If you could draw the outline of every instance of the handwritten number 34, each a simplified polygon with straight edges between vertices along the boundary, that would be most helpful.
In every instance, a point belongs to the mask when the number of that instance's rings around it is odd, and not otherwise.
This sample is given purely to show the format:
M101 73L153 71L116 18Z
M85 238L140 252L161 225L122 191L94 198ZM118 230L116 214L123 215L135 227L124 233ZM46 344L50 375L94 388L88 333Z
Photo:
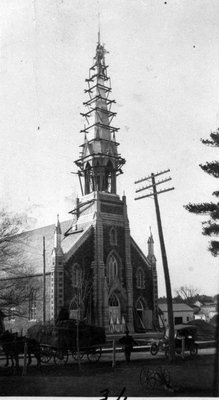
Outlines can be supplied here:
M110 392L108 388L107 389L101 390L100 393L103 394L104 397L99 400L107 400L109 396L109 392ZM122 389L120 394L119 395L116 400L120 400L122 397L126 389L124 386L123 389ZM127 396L124 396L124 400L127 400Z

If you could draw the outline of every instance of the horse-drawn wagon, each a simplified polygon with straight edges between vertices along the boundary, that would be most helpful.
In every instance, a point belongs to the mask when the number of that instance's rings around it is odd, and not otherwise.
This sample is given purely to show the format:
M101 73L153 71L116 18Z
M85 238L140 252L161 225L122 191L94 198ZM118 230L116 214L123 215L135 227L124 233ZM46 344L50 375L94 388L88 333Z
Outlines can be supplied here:
M69 355L70 355L77 360L79 356L81 360L85 354L90 362L96 362L100 359L102 352L102 346L105 342L105 332L104 328L84 324L80 322L77 327L77 322L73 320L65 320L63 321L59 321L55 326L49 323L44 324L37 324L28 329L28 337L33 338L39 342L41 350L41 362L45 363L50 361L53 357L55 364L60 365L65 365L68 361Z

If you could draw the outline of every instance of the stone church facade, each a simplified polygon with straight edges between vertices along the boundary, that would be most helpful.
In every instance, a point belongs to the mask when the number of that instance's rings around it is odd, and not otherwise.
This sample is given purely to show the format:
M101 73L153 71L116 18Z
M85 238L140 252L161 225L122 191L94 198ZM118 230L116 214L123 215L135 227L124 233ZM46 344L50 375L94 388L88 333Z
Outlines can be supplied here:
M65 309L69 314L70 318L83 320L91 324L105 327L106 333L124 331L126 325L131 332L140 332L150 329L154 329L157 325L157 283L156 260L154 253L154 241L151 233L148 242L148 256L144 255L130 234L129 222L125 195L121 199L117 192L117 181L125 161L118 152L119 143L115 140L118 129L112 125L112 121L116 115L111 108L115 100L110 99L111 91L110 80L107 73L107 67L105 63L105 50L99 39L93 65L89 71L89 76L86 80L87 87L85 91L88 100L84 103L85 110L82 115L85 119L85 126L82 132L84 137L79 158L75 161L81 189L81 196L76 199L76 206L71 212L73 219L65 223L60 223L58 218L55 228L52 226L31 232L39 239L40 235L44 235L48 249L47 254L51 253L51 260L47 263L46 296L46 318L55 321ZM35 321L42 319L42 305L39 314L36 310ZM43 278L40 273L39 279ZM54 237L52 232L54 228Z

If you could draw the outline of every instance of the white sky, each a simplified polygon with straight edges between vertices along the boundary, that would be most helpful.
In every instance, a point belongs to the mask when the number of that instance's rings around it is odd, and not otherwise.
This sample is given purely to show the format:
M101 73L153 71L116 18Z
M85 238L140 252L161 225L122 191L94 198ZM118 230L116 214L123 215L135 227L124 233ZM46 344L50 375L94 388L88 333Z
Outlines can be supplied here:
M80 114L84 109L82 103L88 99L83 92L96 47L99 11L101 22L101 36L109 53L106 58L112 83L112 96L117 102L113 110L119 113L112 123L121 128L116 137L120 144L120 153L127 161L118 183L118 194L126 193L132 235L142 249L146 251L150 225L154 234L159 282L159 295L165 295L165 288L153 199L134 201L136 186L134 180L152 173L170 168L172 180L163 187L175 186L175 190L161 195L159 199L173 294L178 287L185 284L194 286L201 293L213 295L218 292L218 260L212 257L207 250L209 238L201 235L201 217L185 212L183 205L189 202L214 201L211 193L218 188L216 179L205 174L198 165L207 161L218 159L218 149L207 148L199 141L219 126L219 51L219 0L169 0L165 1L153 0L0 0L0 6L0 184L1 202L14 210L27 211L29 216L36 219L36 227L55 222L58 212L62 221L69 218L68 211L72 210L75 195L80 193L79 185L76 177L69 172L77 170L73 163L79 156L79 146L83 141L82 129L84 122Z

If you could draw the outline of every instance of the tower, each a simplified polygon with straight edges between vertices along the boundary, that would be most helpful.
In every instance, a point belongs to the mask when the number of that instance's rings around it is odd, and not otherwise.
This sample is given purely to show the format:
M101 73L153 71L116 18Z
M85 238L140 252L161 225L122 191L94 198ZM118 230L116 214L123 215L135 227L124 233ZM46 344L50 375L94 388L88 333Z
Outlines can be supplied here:
M110 79L107 74L107 67L105 63L105 57L106 51L103 45L100 44L99 34L93 66L89 69L89 78L85 80L88 86L85 92L89 98L84 104L86 112L81 114L85 119L86 123L84 129L80 131L84 134L84 143L81 145L82 149L80 159L75 162L79 169L79 176L84 176L84 186L82 194L86 195L93 192L104 192L116 194L116 184L117 176L122 173L121 167L126 162L118 153L117 148L119 144L116 142L115 133L120 129L110 125L116 113L111 110L112 105L116 101L110 99L111 87Z
M78 171L83 196L78 200L76 209L72 211L76 220L73 225L80 229L84 229L86 225L92 223L94 230L94 259L92 263L93 275L93 302L96 313L94 322L102 326L108 326L111 318L119 324L125 321L133 331L133 322L132 273L130 249L130 233L126 207L126 197L120 199L117 193L117 178L122 172L122 167L125 163L125 159L117 152L119 144L116 140L116 133L120 129L112 126L112 121L117 114L111 109L115 100L110 99L111 90L111 82L107 72L108 67L105 62L106 50L100 42L100 34L98 40L94 62L89 71L89 78L85 80L87 85L85 92L88 97L87 101L83 103L86 110L82 115L85 119L85 127L81 132L85 135L79 159L75 161Z
M72 226L65 232L61 247L64 251L65 268L65 282L64 307L68 306L73 319L76 314L93 324L105 327L106 332L121 332L126 325L130 332L139 329L151 328L152 322L152 317L154 306L152 269L155 264L150 262L131 237L125 196L120 197L117 192L118 178L126 161L118 152L119 144L116 139L116 133L120 130L111 124L117 114L111 109L116 100L111 100L111 83L108 73L108 67L105 61L106 51L100 40L99 35L93 64L89 70L89 76L85 81L87 86L85 92L87 99L83 104L85 109L82 115L85 120L84 128L80 131L83 135L83 141L79 158L75 161L81 189L81 196L76 199L76 206L70 213L74 216Z
M151 261L155 261L153 260L157 261L156 260L154 254L154 241L151 229L150 227L150 235L147 242L148 244L148 257Z
M158 282L157 275L156 262L156 258L154 254L154 241L151 229L151 226L150 229L150 235L147 242L148 244L148 259L150 262L152 267L153 287L153 308L154 325L156 326L158 323L158 317L157 313L158 307Z
M50 296L51 297L50 302L50 318L54 321L57 317L59 312L64 304L64 281L63 260L64 256L63 253L61 241L62 241L62 233L58 214L57 216L57 220L54 233L54 245L52 253L51 281Z

